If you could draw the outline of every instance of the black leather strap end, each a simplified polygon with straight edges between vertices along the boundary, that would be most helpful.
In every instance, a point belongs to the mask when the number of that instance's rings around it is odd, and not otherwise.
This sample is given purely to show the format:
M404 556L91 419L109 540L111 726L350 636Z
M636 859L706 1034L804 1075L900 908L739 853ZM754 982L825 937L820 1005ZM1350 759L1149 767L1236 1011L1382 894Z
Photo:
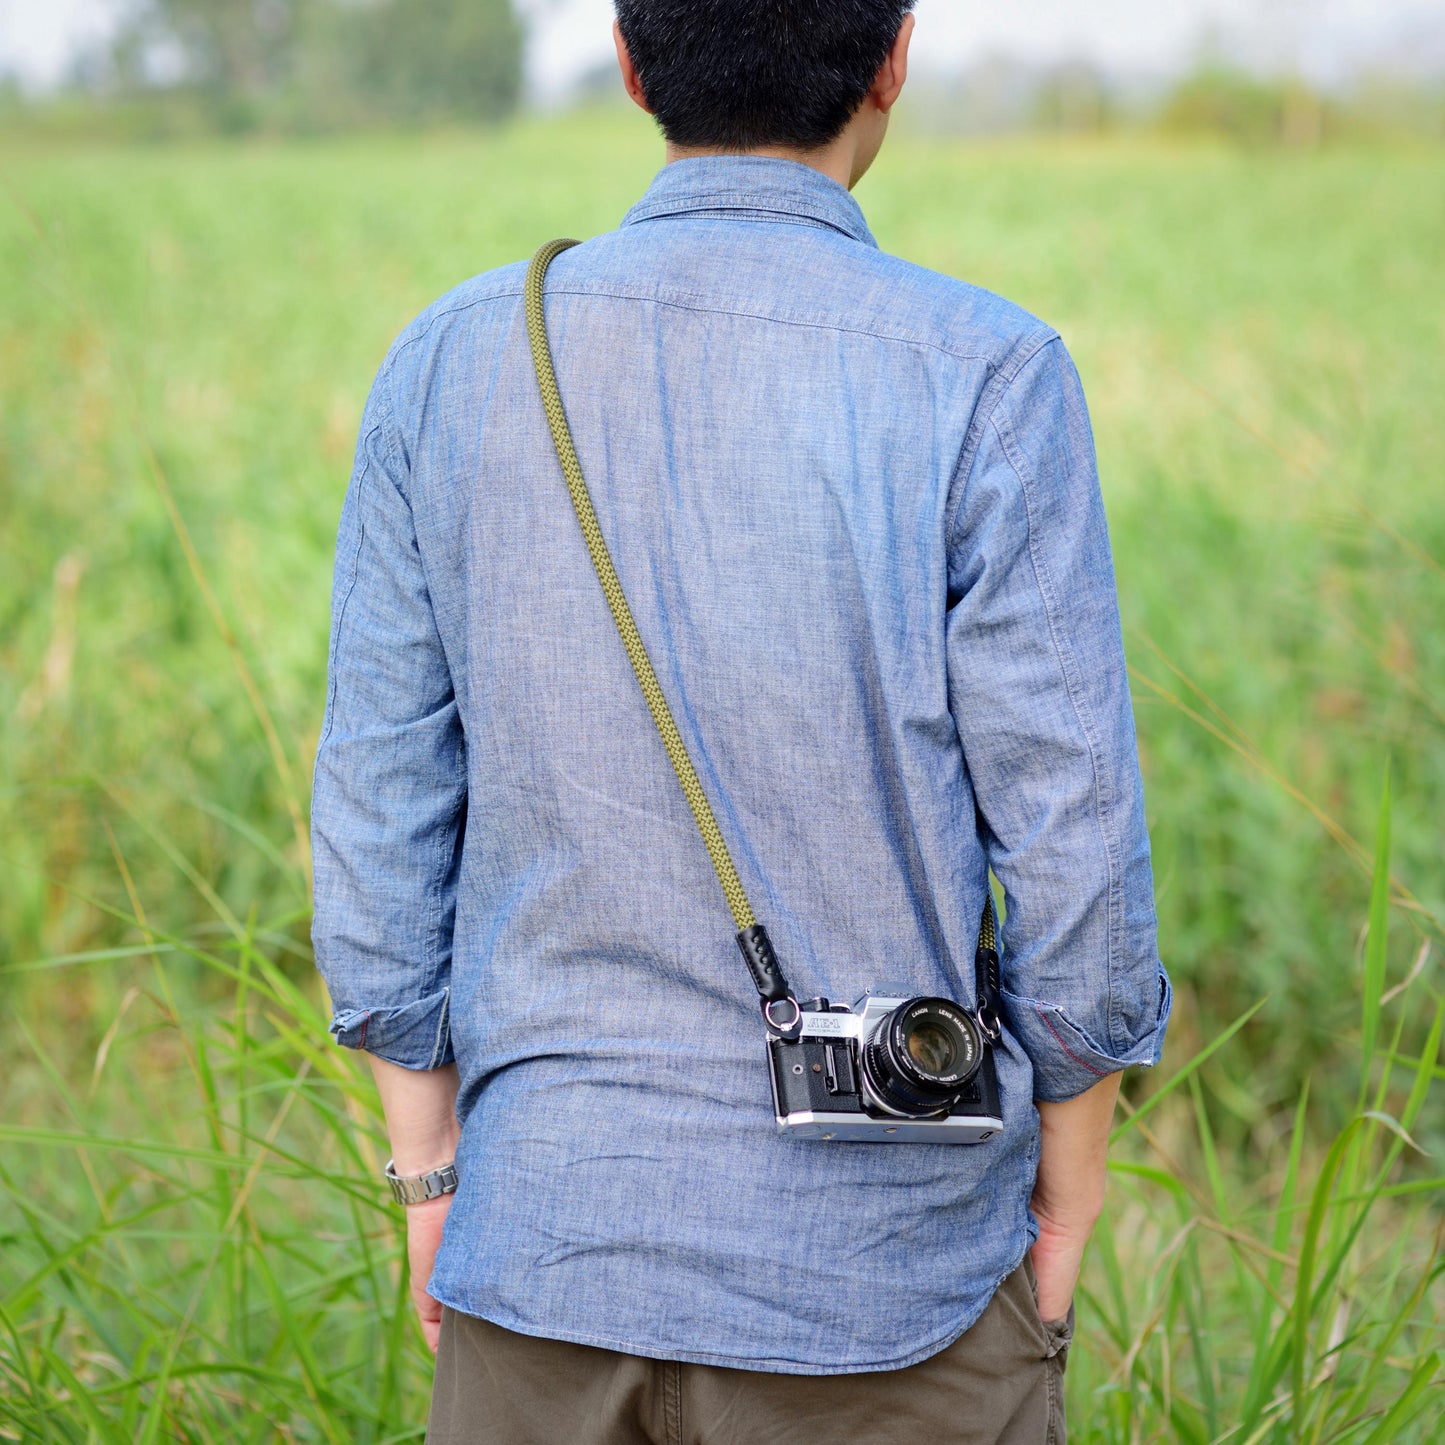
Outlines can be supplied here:
M987 1002L996 1007L1001 984L999 958L995 950L981 947L976 954L976 973L980 1002Z
M738 945L761 999L765 1002L775 1002L788 998L791 992L764 926L755 924L737 934Z
M976 983L978 1006L978 1019L990 1042L996 1042L1001 1032L1002 1012L999 957L995 949L981 946L976 953Z

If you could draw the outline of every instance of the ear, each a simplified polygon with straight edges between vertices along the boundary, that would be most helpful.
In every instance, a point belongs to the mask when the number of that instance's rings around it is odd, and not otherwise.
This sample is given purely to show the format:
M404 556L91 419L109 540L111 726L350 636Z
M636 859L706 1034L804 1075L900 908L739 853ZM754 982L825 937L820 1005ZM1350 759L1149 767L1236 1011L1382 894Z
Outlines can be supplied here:
M906 80L908 64L908 53L915 22L915 15L910 11L904 17L889 53L880 67L870 91L870 96L879 111L885 115L889 112L897 100Z
M626 92L635 103L648 114L652 114L652 109L647 101L637 72L627 48L619 22L614 20L612 31L621 75Z

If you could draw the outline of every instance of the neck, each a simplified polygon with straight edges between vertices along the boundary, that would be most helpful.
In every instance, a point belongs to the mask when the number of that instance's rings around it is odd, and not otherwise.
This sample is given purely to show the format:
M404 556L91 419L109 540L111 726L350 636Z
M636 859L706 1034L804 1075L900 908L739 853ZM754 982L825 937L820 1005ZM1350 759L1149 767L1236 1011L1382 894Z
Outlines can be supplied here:
M786 160L806 165L828 176L850 190L867 167L858 167L859 149L854 138L846 131L826 147L806 151L785 147L763 147L745 150L733 150L705 147L683 147L666 144L665 163L706 156L744 155Z

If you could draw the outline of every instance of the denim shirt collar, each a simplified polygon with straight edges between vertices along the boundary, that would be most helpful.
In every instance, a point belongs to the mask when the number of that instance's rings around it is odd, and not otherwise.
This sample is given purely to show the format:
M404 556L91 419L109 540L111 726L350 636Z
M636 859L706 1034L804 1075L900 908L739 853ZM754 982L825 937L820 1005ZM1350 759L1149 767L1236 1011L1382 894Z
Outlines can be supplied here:
M688 157L663 166L642 198L624 215L622 225L671 216L732 215L831 228L869 246L877 246L857 202L842 185L811 166L797 161L750 155Z

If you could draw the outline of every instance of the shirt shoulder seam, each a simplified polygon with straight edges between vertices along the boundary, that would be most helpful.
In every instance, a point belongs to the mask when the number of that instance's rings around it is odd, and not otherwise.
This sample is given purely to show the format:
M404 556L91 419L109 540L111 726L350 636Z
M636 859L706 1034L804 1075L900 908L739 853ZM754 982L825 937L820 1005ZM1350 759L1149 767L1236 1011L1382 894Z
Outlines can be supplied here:
M886 332L822 320L709 304L704 302L612 288L593 288L561 285L548 287L548 296L567 295L641 302L704 314L726 315L796 327L867 337L874 340L927 349L961 362L984 362L993 373L1011 378L1039 347L1058 335L1053 330L1029 332L1024 343L1016 342L1002 363L996 363L994 352L958 349L925 337ZM465 311L498 302L522 299L522 289L508 289L469 299L431 314L423 326L396 341L386 363L388 371L402 353L421 342L439 321ZM1025 346L1030 339L1035 344L1014 361L1021 344Z
M964 437L951 479L945 509L943 534L946 546L951 548L957 512L979 452L985 432L997 409L1022 370L1047 346L1060 339L1058 332L1049 328L1029 334L1018 342L1002 364L991 371Z
M807 317L791 316L708 303L698 299L676 298L615 288L589 288L562 285L549 288L548 295L572 295L636 301L704 314L732 316L807 329L826 331L931 350L959 361L992 363L992 353L959 350L925 337L904 335Z

